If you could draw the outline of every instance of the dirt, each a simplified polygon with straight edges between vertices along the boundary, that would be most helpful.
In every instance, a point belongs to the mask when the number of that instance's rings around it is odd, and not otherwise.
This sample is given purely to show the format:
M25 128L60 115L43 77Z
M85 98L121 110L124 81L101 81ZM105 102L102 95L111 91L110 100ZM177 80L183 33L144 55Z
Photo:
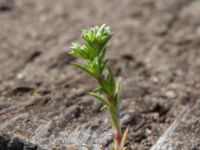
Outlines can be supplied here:
M37 145L38 149L60 150L77 148L83 150L83 144L90 145L97 149L102 145L107 148L112 145L111 127L107 113L99 110L100 104L86 93L95 87L96 82L69 64L76 59L67 54L73 41L81 41L80 34L81 29L105 23L110 26L114 33L113 39L110 43L107 57L111 60L110 65L121 82L123 90L121 97L121 117L123 129L128 126L130 131L128 138L127 147L132 150L148 150L164 132L175 119L184 107L194 103L199 96L200 82L200 43L200 1L196 0L111 0L90 0L86 1L72 0L0 0L0 129L1 135L9 135L11 139L17 138L23 141Z
M164 133L153 146L150 150L157 150L180 149L186 150L184 149L191 150L196 150L200 149L200 138L199 134L200 128L199 124L200 120L199 116L200 112L200 99L198 99L195 104L190 105L186 106L176 118L173 122Z

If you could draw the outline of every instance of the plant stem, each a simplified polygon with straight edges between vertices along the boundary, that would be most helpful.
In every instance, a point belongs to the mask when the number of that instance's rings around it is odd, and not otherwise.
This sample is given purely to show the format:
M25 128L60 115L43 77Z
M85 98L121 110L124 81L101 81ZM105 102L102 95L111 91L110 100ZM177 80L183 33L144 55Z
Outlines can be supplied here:
M120 122L118 114L118 112L114 111L116 112L110 111L111 121L112 119L112 124L114 131L114 141L115 145L114 143L115 150L120 150L122 138L122 133L121 129Z
M122 139L123 137L122 133L121 128L119 117L119 112L118 108L117 108L114 106L112 106L109 110L110 118L111 116L112 125L114 132L113 141L114 139L114 146L115 150L120 150L121 146ZM108 101L112 102L115 101L114 94L110 95L107 95L107 97ZM104 81L103 82L103 77L99 77L98 79L97 77L97 80L100 86L102 85ZM113 102L112 104L114 104Z

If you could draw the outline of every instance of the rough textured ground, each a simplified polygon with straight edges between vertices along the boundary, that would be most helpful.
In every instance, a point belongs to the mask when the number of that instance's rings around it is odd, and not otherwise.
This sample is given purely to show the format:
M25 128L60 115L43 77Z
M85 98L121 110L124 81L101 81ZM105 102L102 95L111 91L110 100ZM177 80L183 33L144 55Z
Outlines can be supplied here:
M174 150L178 149L185 150L199 150L200 148L200 138L199 134L200 128L199 123L200 125L200 116L199 118L200 112L200 99L198 99L196 103L193 106L189 105L185 108L165 132L159 139L152 147L150 150Z
M80 29L105 23L111 26L114 33L109 49L108 56L111 60L110 64L118 78L120 78L123 89L122 97L121 116L123 127L129 126L130 130L127 144L130 150L148 150L164 132L185 106L191 105L199 97L200 83L200 19L200 1L196 0L94 0L12 0L0 0L0 131L4 134L8 134L12 137L17 137L38 145L40 149L59 150L70 149L70 145L76 145L79 149L84 142L97 148L101 144L107 148L112 143L110 123L106 113L99 111L100 105L86 94L95 86L95 81L71 66L70 62L75 60L67 54L72 41L80 41Z

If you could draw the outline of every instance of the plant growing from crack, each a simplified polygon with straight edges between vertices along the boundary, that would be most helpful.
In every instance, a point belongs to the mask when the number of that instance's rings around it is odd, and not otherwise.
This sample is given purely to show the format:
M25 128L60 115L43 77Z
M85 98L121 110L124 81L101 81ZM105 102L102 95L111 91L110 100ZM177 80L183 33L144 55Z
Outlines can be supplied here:
M125 144L128 133L128 127L123 134L121 128L119 115L120 97L120 88L119 83L117 83L114 75L111 69L107 65L109 60L105 58L107 47L108 41L112 38L112 33L110 30L109 26L104 25L100 26L97 26L93 28L82 30L82 36L84 40L84 44L82 45L78 43L73 43L71 49L70 54L83 60L83 64L75 63L72 64L98 81L99 87L98 87L89 93L103 104L101 110L106 110L109 112L114 132L113 138L114 142L113 150L125 150Z

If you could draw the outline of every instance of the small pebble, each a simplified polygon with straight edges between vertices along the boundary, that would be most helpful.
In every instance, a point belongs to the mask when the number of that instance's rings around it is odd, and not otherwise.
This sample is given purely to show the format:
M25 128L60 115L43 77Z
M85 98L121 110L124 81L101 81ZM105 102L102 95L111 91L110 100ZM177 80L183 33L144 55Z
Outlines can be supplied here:
M165 94L166 97L172 99L176 98L176 93L173 91L167 91Z

